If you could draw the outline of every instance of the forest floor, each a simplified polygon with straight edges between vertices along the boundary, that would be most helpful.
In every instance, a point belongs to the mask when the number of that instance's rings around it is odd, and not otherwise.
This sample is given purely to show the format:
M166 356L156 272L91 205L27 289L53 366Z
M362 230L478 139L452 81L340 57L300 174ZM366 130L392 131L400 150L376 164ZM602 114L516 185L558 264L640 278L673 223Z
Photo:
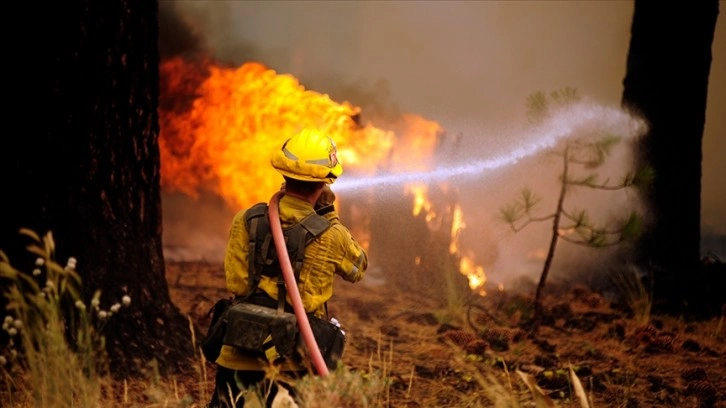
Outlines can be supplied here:
M723 316L708 320L692 321L666 316L649 316L646 321L610 304L602 295L581 285L551 284L543 304L547 317L535 336L519 328L519 319L531 304L531 295L511 293L496 291L478 299L472 314L467 314L468 307L443 305L416 293L402 293L383 284L367 283L366 279L355 285L336 280L335 294L329 305L330 314L338 318L348 333L344 362L353 371L368 372L372 367L384 371L389 381L386 399L389 407L444 407L495 406L480 401L492 400L495 392L507 394L510 401L517 401L520 407L534 406L525 379L530 377L557 407L580 407L569 373L571 367L581 383L593 407L726 407L726 346ZM167 264L167 277L173 302L204 331L209 323L206 313L217 299L229 296L225 288L222 265L192 262ZM213 378L213 365L207 364L209 378ZM186 382L199 386L197 378L189 378ZM481 311L490 311L493 316L487 317Z

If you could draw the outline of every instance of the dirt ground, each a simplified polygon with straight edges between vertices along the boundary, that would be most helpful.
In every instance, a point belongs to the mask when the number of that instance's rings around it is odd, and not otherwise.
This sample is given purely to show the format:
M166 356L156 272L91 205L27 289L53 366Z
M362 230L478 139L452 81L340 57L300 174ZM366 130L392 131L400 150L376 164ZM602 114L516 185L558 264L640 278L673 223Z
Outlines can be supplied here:
M652 316L647 323L639 323L624 310L612 307L602 295L580 285L551 285L544 303L546 319L535 337L518 327L518 320L531 304L531 295L500 292L491 293L485 297L473 297L475 308L446 306L414 293L402 293L374 279L354 284L339 280L328 311L342 322L348 334L344 363L352 370L368 371L371 366L384 371L389 378L389 407L469 407L491 395L482 388L481 378L495 379L525 407L532 406L532 394L526 387L521 375L530 375L541 389L560 407L579 407L568 372L573 369L595 407L726 407L726 347L723 316L712 320L690 322L672 317ZM229 296L225 289L222 265L193 262L168 264L167 275L173 302L203 329L209 324L205 313L218 298Z

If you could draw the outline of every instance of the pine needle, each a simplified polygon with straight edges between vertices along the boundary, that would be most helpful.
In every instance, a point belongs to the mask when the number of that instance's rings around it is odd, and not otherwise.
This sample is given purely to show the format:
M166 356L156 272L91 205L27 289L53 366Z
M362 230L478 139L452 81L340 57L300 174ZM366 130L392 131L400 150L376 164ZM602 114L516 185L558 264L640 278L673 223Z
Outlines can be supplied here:
M586 394L581 382L574 371L571 365L570 365L569 369L571 381L575 392L580 402L580 408L590 408L589 402Z
M517 370L516 372L528 388L533 397L534 400L537 407L555 408L554 401L546 395L542 389L537 385L536 380L533 375Z

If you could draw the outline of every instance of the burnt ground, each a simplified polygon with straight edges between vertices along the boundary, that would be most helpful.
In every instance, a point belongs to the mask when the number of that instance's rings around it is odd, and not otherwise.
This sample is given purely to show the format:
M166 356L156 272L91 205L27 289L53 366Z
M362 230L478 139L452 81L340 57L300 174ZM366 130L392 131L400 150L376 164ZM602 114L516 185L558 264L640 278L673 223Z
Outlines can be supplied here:
M580 406L573 393L567 370L573 369L595 407L726 407L726 346L723 316L709 320L690 321L670 316L651 316L647 322L639 322L623 308L615 307L600 294L580 285L550 284L544 304L546 317L536 336L520 328L521 317L531 311L531 295L494 291L485 297L473 296L475 307L469 315L466 307L445 306L414 293L405 293L365 280L353 285L338 279L329 311L341 321L348 334L345 363L351 370L365 372L372 367L382 370L390 381L388 400L391 407L457 407L470 406L490 394L483 390L480 379L494 378L525 407L532 398L517 370L531 375L542 390L560 407ZM204 330L208 323L206 313L216 299L226 296L222 265L203 263L169 263L167 273L172 299L178 307ZM204 385L196 377L179 380L197 388ZM208 375L213 376L213 365L207 365Z

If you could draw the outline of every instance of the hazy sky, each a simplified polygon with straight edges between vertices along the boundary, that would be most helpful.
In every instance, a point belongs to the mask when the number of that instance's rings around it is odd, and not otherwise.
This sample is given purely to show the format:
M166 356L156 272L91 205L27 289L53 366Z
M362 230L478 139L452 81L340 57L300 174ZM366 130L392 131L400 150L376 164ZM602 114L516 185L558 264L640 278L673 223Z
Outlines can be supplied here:
M309 89L330 94L335 99L352 95L349 89L368 90L404 112L414 113L439 122L449 133L462 135L464 148L473 155L486 156L488 147L517 142L497 139L497 130L522 121L525 97L536 91L550 91L566 86L576 87L582 95L606 105L620 106L633 8L632 1L468 1L464 2L446 1L320 1L279 2L265 1L174 2L174 5L204 37L216 56L234 64L256 59L280 73L292 73ZM703 144L703 230L726 235L726 191L723 187L726 170L726 43L726 22L721 14L714 40L706 127ZM354 104L362 105L370 101L350 100Z

